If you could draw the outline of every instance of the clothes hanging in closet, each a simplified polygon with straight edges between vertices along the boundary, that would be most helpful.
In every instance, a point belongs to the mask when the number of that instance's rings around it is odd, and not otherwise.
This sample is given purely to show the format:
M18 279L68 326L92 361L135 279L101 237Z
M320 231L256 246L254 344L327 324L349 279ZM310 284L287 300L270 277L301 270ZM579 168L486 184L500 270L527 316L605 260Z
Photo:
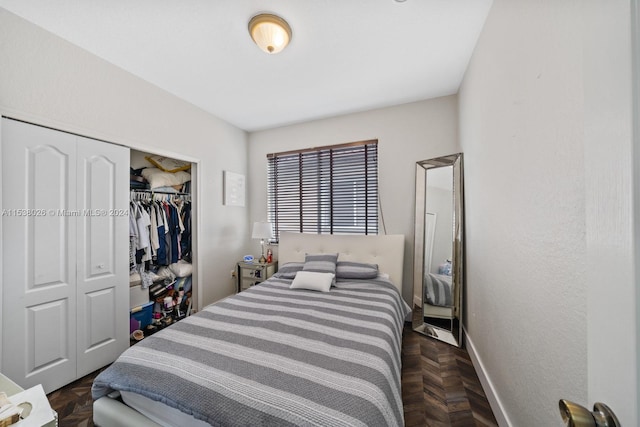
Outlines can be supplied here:
M166 196L153 196L162 198L160 200L130 200L130 263L133 269L137 265L146 263L161 266L165 266L177 262L182 259L190 261L191 255L191 203L176 195Z

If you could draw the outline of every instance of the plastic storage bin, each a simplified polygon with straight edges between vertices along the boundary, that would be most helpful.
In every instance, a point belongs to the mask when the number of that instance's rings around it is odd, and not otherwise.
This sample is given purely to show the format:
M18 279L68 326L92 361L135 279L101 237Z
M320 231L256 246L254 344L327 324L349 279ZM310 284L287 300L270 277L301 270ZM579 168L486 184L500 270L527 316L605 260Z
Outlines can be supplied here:
M149 294L149 289L147 288L143 289L140 284L136 286L129 287L130 295L130 309L132 309L147 303L150 301Z
M130 314L130 333L137 329L143 329L147 327L152 321L153 306L153 302L149 302L136 307L132 308Z

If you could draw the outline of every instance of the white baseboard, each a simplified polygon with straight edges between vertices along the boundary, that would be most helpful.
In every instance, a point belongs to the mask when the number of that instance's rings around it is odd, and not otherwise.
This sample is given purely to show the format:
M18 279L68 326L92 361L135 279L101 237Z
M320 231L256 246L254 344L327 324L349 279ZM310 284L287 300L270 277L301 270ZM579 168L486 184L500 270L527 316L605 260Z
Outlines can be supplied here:
M512 425L502 404L498 395L482 362L477 353L472 340L464 327L465 346L479 379L497 422L500 427L511 427Z

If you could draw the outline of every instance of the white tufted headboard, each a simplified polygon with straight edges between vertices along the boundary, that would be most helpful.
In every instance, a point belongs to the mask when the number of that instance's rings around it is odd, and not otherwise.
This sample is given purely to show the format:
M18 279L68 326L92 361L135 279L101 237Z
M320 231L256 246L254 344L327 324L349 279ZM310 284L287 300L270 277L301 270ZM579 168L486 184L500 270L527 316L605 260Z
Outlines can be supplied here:
M392 282L402 293L403 278L404 235L327 235L281 232L278 250L278 260L280 267L288 262L304 262L306 253L339 253L338 261L354 261L378 264L380 272L388 274Z

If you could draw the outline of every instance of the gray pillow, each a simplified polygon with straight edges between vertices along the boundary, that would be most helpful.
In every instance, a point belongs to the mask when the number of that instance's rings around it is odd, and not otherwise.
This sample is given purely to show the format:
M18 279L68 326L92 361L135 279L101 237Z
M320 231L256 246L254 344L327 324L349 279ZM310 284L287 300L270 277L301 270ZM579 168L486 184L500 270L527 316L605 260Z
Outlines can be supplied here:
M345 279L375 279L378 275L378 265L358 262L341 261L337 262L336 274L336 278Z
M304 266L304 262L289 262L280 267L277 272L274 276L277 277L287 279L291 279L295 278L297 272L302 270Z
M336 266L338 255L337 253L333 254L306 254L304 266L302 271L306 271L336 274Z

